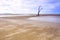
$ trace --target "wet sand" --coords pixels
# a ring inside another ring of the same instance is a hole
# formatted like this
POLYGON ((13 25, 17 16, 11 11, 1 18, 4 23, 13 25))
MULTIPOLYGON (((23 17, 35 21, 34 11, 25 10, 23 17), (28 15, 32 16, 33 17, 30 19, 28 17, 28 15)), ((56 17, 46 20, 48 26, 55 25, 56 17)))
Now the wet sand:
POLYGON ((0 18, 0 40, 60 40, 60 23, 48 22, 35 21, 27 20, 26 19, 30 17, 18 17, 20 18, 16 17, 9 17, 11 18, 7 17, 9 18, 0 18))

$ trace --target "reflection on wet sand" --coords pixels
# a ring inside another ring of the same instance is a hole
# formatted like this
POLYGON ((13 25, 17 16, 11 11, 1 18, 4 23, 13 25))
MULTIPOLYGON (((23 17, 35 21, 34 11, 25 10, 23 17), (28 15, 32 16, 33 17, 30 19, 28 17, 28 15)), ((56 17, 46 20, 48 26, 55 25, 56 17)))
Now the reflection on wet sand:
POLYGON ((25 20, 15 19, 17 20, 13 19, 6 19, 2 18, 4 19, 0 19, 0 40, 60 40, 60 23, 54 23, 52 22, 53 23, 47 22, 43 22, 33 21, 25 20))

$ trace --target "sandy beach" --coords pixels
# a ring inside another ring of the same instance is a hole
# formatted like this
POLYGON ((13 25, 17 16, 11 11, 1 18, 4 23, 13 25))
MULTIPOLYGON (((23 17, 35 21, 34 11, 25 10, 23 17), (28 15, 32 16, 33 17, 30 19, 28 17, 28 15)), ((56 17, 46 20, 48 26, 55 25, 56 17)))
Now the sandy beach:
MULTIPOLYGON (((19 17, 0 17, 0 40, 60 40, 60 23, 48 22, 44 22, 31 20, 26 20, 26 19, 31 17, 29 16, 19 16, 21 17, 17 16, 19 17)), ((32 17, 33 17, 33 16, 32 15, 32 17)))

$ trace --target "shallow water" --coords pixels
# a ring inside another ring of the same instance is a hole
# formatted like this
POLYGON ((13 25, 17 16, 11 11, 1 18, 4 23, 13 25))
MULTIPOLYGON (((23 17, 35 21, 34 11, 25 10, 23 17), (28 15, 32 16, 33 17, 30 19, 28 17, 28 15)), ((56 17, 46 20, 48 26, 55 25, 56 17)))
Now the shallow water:
POLYGON ((40 17, 36 17, 28 18, 28 20, 33 20, 38 21, 42 21, 45 22, 43 21, 48 22, 55 22, 60 23, 60 16, 42 16, 40 17))

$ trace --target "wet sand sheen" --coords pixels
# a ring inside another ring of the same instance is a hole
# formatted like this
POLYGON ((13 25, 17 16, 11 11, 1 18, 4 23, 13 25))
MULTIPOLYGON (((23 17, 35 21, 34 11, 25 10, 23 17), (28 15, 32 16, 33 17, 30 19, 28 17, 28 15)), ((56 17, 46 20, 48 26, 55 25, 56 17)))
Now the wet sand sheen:
POLYGON ((42 16, 40 17, 36 17, 28 18, 28 20, 33 20, 38 21, 42 21, 45 22, 43 21, 48 22, 53 22, 60 23, 60 16, 42 16))
POLYGON ((60 40, 60 23, 55 23, 47 22, 43 22, 33 21, 25 20, 21 19, 23 20, 17 19, 16 20, 14 19, 9 18, 11 19, 5 19, 7 18, 3 19, 5 18, 1 19, 0 20, 0 40, 60 40))

